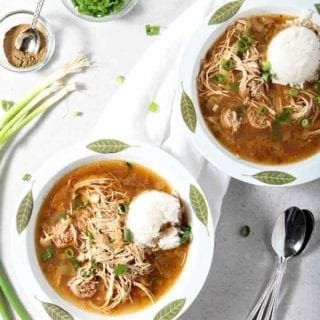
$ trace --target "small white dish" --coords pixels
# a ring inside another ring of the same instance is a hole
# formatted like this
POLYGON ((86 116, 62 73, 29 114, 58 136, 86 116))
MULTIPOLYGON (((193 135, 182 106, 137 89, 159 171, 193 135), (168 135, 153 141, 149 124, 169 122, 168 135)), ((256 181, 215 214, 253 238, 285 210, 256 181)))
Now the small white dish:
MULTIPOLYGON (((29 222, 25 223, 22 227, 23 231, 19 234, 15 227, 12 231, 12 252, 19 253, 12 255, 13 263, 18 281, 30 298, 29 302, 39 311, 39 315, 45 314, 39 301, 51 303, 68 312, 74 319, 89 320, 116 319, 129 320, 175 319, 185 311, 197 297, 205 282, 211 266, 214 249, 214 234, 211 213, 200 187, 192 176, 179 162, 162 150, 154 147, 137 145, 131 147, 108 140, 103 140, 107 144, 112 142, 112 149, 106 150, 111 153, 97 153, 84 146, 79 146, 60 152, 47 161, 36 173, 32 174, 33 178, 23 192, 21 199, 32 189, 34 204, 29 222), (41 205, 46 195, 59 179, 72 170, 85 164, 97 161, 117 159, 140 164, 152 170, 168 181, 174 190, 177 190, 186 207, 189 217, 189 222, 192 228, 193 239, 190 245, 184 269, 174 285, 156 303, 134 313, 122 314, 118 316, 112 316, 102 315, 86 312, 60 297, 47 281, 41 270, 36 256, 35 239, 35 229, 37 216, 41 205), (191 185, 199 191, 198 195, 202 200, 202 210, 195 210, 196 203, 191 199, 190 192, 191 185), (175 306, 176 312, 161 319, 158 314, 161 310, 165 312, 168 305, 175 306), (203 217, 202 221, 199 216, 203 217)), ((23 211, 23 217, 19 209, 19 221, 23 218, 27 221, 26 213, 31 212, 26 205, 23 211)), ((13 224, 16 227, 16 217, 13 224)))
MULTIPOLYGON (((315 7, 316 2, 311 0, 300 1, 298 0, 281 0, 283 1, 271 0, 267 1, 261 0, 247 0, 242 2, 239 11, 232 17, 228 20, 222 23, 213 25, 209 25, 209 20, 211 16, 206 19, 193 36, 185 52, 181 67, 180 76, 184 92, 191 100, 194 109, 196 121, 196 126, 191 130, 186 126, 188 132, 195 145, 203 156, 212 164, 229 175, 239 180, 252 184, 266 186, 294 186, 312 181, 320 177, 320 153, 301 161, 295 163, 284 165, 262 165, 240 159, 223 147, 215 138, 209 130, 203 118, 198 101, 196 84, 196 80, 199 70, 201 61, 214 42, 219 38, 230 24, 241 17, 246 17, 256 15, 278 13, 295 16, 300 16, 309 12, 312 13, 312 20, 320 26, 320 16, 315 7)), ((228 1, 224 1, 224 4, 232 2, 232 0, 228 1)), ((234 1, 234 3, 239 3, 242 1, 234 1)))

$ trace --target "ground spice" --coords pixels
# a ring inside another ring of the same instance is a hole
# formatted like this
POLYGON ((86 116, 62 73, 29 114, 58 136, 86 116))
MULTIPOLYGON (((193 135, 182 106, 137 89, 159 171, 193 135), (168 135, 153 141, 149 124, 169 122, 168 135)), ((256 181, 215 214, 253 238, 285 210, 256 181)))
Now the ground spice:
POLYGON ((15 48, 15 42, 20 33, 24 31, 30 27, 30 25, 24 24, 15 26, 6 32, 3 45, 4 47, 4 52, 7 58, 9 63, 14 66, 20 68, 27 68, 32 66, 36 64, 44 58, 47 48, 47 44, 46 39, 43 33, 39 29, 40 43, 40 47, 38 53, 34 54, 26 53, 15 48))

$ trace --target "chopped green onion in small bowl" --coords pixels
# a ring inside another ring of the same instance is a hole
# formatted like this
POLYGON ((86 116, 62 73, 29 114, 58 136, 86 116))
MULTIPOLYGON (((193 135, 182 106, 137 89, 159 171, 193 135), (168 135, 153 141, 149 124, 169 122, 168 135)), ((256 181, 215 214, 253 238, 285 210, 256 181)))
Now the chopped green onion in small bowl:
POLYGON ((105 22, 120 18, 125 15, 132 10, 139 0, 62 0, 62 1, 68 10, 78 17, 91 22, 105 22))

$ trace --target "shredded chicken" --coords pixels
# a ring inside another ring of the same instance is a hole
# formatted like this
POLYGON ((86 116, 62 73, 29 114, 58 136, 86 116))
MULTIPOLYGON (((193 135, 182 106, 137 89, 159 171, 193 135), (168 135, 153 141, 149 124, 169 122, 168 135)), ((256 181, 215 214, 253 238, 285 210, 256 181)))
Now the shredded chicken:
POLYGON ((241 125, 241 119, 238 118, 236 111, 229 109, 225 109, 221 114, 221 123, 223 127, 230 130, 234 133, 235 132, 237 132, 241 125))
MULTIPOLYGON (((148 257, 149 251, 140 247, 133 243, 125 242, 123 238, 123 233, 125 225, 125 215, 121 210, 120 204, 128 203, 128 198, 125 193, 118 191, 121 184, 114 176, 101 179, 87 179, 75 184, 71 190, 73 201, 70 205, 70 209, 66 218, 59 221, 53 226, 44 228, 41 244, 47 247, 51 242, 58 248, 72 247, 77 249, 74 258, 78 264, 76 275, 67 284, 74 295, 84 299, 91 298, 97 293, 98 285, 104 284, 105 299, 102 304, 96 305, 90 300, 92 307, 106 313, 120 304, 131 299, 131 290, 134 286, 140 290, 153 301, 152 295, 147 280, 153 269, 148 257), (116 270, 120 266, 126 266, 123 270, 116 270)), ((59 282, 61 277, 57 277, 59 282)))

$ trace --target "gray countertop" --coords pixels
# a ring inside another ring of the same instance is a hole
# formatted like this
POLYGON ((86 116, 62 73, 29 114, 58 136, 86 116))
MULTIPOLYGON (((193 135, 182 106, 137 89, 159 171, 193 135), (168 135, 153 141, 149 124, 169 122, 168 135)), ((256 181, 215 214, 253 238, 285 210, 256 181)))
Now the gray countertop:
MULTIPOLYGON (((0 225, 1 257, 11 278, 16 285, 10 257, 11 253, 8 234, 13 222, 18 195, 24 184, 20 178, 27 172, 32 172, 54 152, 85 139, 87 131, 93 127, 110 98, 118 87, 114 80, 117 75, 127 75, 146 48, 154 42, 157 37, 146 37, 144 29, 145 24, 159 24, 164 28, 195 0, 141 0, 139 4, 125 19, 105 24, 92 24, 75 18, 69 14, 60 1, 46 1, 44 15, 50 22, 58 39, 55 57, 47 68, 38 73, 23 75, 0 70, 0 99, 5 98, 15 100, 20 97, 50 68, 56 67, 73 57, 75 53, 89 47, 97 67, 79 77, 79 81, 86 83, 87 89, 84 93, 76 93, 45 116, 27 134, 18 136, 8 149, 6 156, 0 163, 0 208, 1 216, 0 225), (84 112, 83 116, 78 118, 70 117, 69 110, 84 112)), ((249 310, 271 273, 277 259, 271 250, 270 237, 273 224, 278 214, 289 206, 295 205, 311 209, 318 220, 320 205, 318 201, 320 182, 287 189, 260 188, 233 181, 223 202, 221 218, 216 233, 216 247, 213 267, 205 287, 190 309, 180 318, 184 320, 206 319, 225 320, 244 320, 249 310), (252 234, 247 238, 239 237, 239 229, 244 225, 250 225, 252 234)), ((285 295, 279 310, 279 319, 292 320, 319 320, 320 306, 318 299, 320 292, 319 226, 317 222, 315 233, 308 251, 300 258, 290 261, 284 283, 283 291, 285 295)), ((25 8, 32 9, 34 1, 11 0, 2 3, 1 12, 25 8)), ((31 293, 19 292, 21 298, 29 307, 27 296, 31 293)), ((41 319, 33 314, 35 320, 41 319)))

